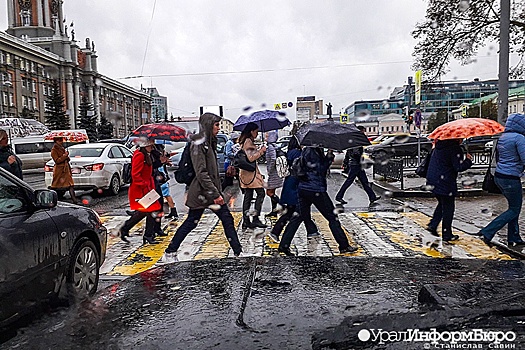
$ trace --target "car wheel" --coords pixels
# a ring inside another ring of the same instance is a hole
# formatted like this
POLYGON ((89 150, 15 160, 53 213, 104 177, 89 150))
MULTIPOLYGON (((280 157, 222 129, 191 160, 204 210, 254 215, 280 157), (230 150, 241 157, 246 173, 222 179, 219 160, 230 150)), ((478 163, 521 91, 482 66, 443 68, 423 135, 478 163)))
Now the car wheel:
POLYGON ((111 179, 110 183, 110 187, 108 188, 108 192, 112 195, 118 195, 121 186, 120 185, 120 180, 118 175, 116 174, 114 174, 111 179))
POLYGON ((87 296, 92 296, 97 290, 99 278, 100 259, 94 243, 87 238, 83 238, 75 244, 69 259, 67 274, 67 288, 68 296, 71 301, 72 297, 76 300, 81 299, 87 296))

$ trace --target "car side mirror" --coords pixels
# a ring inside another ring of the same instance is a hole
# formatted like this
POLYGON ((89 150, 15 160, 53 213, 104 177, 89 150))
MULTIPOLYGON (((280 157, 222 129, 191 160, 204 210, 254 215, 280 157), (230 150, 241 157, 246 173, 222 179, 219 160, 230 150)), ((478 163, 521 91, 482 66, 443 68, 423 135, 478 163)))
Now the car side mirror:
POLYGON ((58 200, 58 196, 56 192, 52 190, 35 190, 34 195, 34 204, 36 208, 41 209, 48 209, 56 207, 58 200))

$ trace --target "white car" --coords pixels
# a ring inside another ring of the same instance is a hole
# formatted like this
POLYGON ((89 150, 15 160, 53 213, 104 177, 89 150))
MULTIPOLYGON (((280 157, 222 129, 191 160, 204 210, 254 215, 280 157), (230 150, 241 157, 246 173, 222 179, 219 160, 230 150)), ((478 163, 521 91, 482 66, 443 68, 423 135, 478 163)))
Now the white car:
MULTIPOLYGON (((78 190, 95 190, 102 189, 113 195, 117 195, 124 184, 122 173, 124 164, 131 163, 132 152, 123 145, 115 143, 92 143, 88 144, 81 144, 68 147, 70 162, 74 184, 74 188, 78 190)), ((45 182, 47 187, 50 187, 53 179, 53 174, 54 160, 49 160, 44 167, 45 173, 45 182)))

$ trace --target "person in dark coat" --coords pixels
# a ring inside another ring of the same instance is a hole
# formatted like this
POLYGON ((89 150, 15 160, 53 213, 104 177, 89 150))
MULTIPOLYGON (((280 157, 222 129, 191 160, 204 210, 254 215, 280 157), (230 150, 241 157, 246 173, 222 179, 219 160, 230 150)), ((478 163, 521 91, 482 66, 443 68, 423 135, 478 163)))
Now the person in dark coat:
MULTIPOLYGON (((300 217, 298 206, 299 202, 298 195, 299 178, 291 174, 285 178, 281 196, 279 203, 283 208, 283 212, 268 235, 275 243, 279 243, 279 238, 285 226, 294 216, 294 215, 300 217)), ((296 137, 293 135, 288 144, 287 157, 288 165, 291 166, 296 158, 301 157, 301 148, 296 137)), ((315 237, 320 235, 318 231, 317 227, 313 221, 310 220, 305 223, 308 237, 315 237)), ((303 221, 301 220, 298 225, 303 221)))
POLYGON ((153 140, 141 140, 132 157, 132 181, 128 191, 128 196, 131 210, 134 211, 132 215, 123 225, 119 230, 119 235, 124 242, 129 243, 129 230, 146 217, 146 221, 145 230, 143 238, 143 243, 155 244, 157 243, 154 238, 155 234, 155 223, 156 213, 163 209, 158 201, 156 201, 146 208, 137 202, 148 193, 155 188, 155 185, 152 173, 153 168, 151 156, 150 154, 154 146, 153 140))
POLYGON ((189 208, 187 217, 178 229, 160 261, 162 263, 178 262, 177 251, 185 238, 196 227, 206 208, 212 209, 221 222, 226 236, 235 256, 240 256, 242 249, 235 227, 233 217, 221 192, 221 185, 217 161, 217 135, 220 129, 220 122, 222 118, 212 113, 204 113, 199 120, 200 132, 193 136, 190 147, 191 158, 196 175, 189 186, 186 203, 189 208))
POLYGON ((300 216, 294 216, 286 228, 279 246, 279 251, 287 255, 293 255, 290 250, 291 242, 300 223, 300 220, 305 221, 311 220, 311 205, 314 205, 328 222, 332 234, 337 242, 340 253, 349 253, 354 252, 358 249, 350 245, 347 238, 335 213, 335 208, 327 192, 327 182, 326 180, 330 166, 334 158, 333 152, 329 150, 325 156, 323 149, 318 147, 305 147, 302 151, 302 163, 305 176, 300 178, 298 187, 300 216))
POLYGON ((427 185, 432 186, 432 191, 438 201, 432 218, 426 229, 433 235, 438 236, 437 229, 440 222, 442 222, 442 239, 447 242, 459 239, 459 235, 452 235, 452 224, 455 208, 455 199, 458 193, 457 180, 458 173, 469 169, 472 165, 472 157, 468 152, 465 156, 460 145, 463 139, 451 139, 449 140, 438 140, 431 157, 427 174, 427 185))
POLYGON ((0 166, 14 175, 23 180, 22 169, 22 162, 13 152, 11 148, 8 144, 8 135, 6 131, 0 128, 0 166))

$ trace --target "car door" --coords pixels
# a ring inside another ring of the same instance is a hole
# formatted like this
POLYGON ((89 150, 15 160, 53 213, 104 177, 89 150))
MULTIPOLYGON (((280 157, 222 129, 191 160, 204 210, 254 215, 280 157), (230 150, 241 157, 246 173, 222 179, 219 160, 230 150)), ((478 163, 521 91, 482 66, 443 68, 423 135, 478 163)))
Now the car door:
POLYGON ((46 210, 37 210, 32 206, 30 198, 33 192, 5 171, 0 171, 0 305, 0 322, 15 314, 24 312, 54 290, 57 279, 60 256, 60 237, 57 227, 46 210))
POLYGON ((108 164, 111 165, 111 172, 113 173, 117 172, 119 175, 120 179, 122 179, 122 175, 123 165, 125 161, 124 155, 122 153, 119 146, 111 146, 109 150, 108 151, 108 156, 109 160, 108 164))

